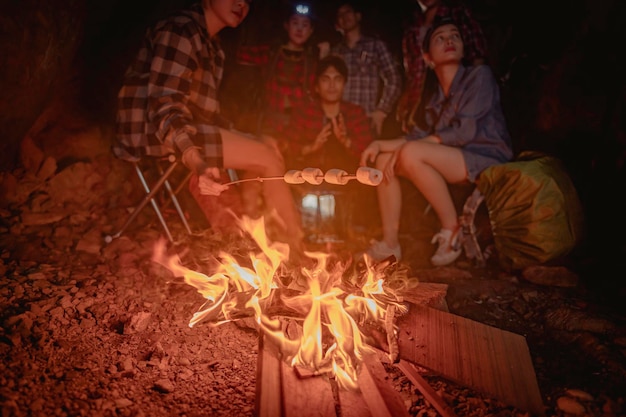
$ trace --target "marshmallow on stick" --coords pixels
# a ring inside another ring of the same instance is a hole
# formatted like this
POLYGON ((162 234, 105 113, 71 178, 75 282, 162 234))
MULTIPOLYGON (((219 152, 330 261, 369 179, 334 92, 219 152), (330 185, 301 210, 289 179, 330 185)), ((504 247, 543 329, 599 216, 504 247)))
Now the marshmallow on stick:
POLYGON ((324 174, 324 179, 327 183, 339 185, 343 185, 347 184, 350 179, 350 177, 346 171, 339 169, 330 169, 324 174))
POLYGON ((306 182, 315 185, 320 185, 324 180, 324 173, 318 168, 305 168, 302 172, 302 176, 306 182))
POLYGON ((301 184, 305 182, 305 180, 303 177, 303 172, 299 170, 290 170, 284 174, 284 181, 289 184, 301 184))
POLYGON ((358 167, 356 174, 356 179, 361 183, 367 185, 375 186, 379 185, 382 181, 383 175, 381 171, 373 168, 367 167, 358 167))
POLYGON ((382 181, 383 176, 382 172, 376 169, 367 167, 359 167, 355 175, 349 175, 346 171, 339 169, 330 169, 325 174, 318 168, 306 168, 302 171, 298 170, 289 170, 282 176, 249 178, 228 182, 223 185, 231 185, 246 182, 256 181, 261 182, 273 180, 283 180, 289 184, 302 184, 306 182, 315 185, 319 185, 325 181, 331 184, 340 185, 346 185, 350 180, 355 179, 359 182, 366 185, 375 186, 379 185, 382 181))

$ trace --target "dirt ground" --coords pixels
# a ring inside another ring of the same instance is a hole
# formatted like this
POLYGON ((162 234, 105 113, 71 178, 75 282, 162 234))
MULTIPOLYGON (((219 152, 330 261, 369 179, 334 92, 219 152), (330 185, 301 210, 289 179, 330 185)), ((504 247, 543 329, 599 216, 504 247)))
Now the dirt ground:
MULTIPOLYGON (((243 321, 214 326, 203 324, 190 328, 188 322, 204 301, 198 292, 151 259, 162 231, 147 208, 126 233, 108 245, 102 240, 127 214, 125 208, 112 206, 110 194, 123 195, 121 183, 109 180, 118 167, 109 159, 91 163, 75 162, 42 173, 44 163, 36 174, 20 171, 4 173, 1 181, 6 203, 0 212, 0 397, 2 416, 241 416, 254 415, 258 333, 243 321)), ((547 416, 626 416, 626 333, 624 315, 591 295, 583 277, 563 266, 544 266, 518 274, 506 273, 490 262, 486 268, 477 268, 463 259, 449 267, 431 268, 424 265, 430 242, 417 240, 404 243, 411 247, 407 264, 410 276, 422 281, 448 284, 446 300, 451 313, 523 335, 527 339, 547 416)), ((424 372, 424 376, 458 416, 526 416, 530 414, 443 379, 433 372, 424 372)), ((240 240, 203 230, 201 222, 191 222, 195 232, 190 238, 176 225, 177 244, 170 246, 190 269, 209 270, 219 249, 246 251, 240 240)), ((436 411, 403 373, 386 363, 390 381, 402 397, 411 416, 436 416, 436 411)), ((343 256, 364 248, 369 237, 366 233, 347 244, 312 246, 315 250, 332 250, 343 256)), ((176 224, 169 209, 166 216, 176 224)))

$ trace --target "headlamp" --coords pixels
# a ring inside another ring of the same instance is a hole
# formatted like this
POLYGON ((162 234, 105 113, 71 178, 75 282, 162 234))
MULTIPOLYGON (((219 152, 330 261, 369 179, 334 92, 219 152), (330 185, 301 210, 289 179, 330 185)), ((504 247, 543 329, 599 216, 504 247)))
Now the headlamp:
POLYGON ((310 10, 309 6, 302 4, 297 4, 294 9, 297 14, 299 14, 307 16, 309 15, 310 10))

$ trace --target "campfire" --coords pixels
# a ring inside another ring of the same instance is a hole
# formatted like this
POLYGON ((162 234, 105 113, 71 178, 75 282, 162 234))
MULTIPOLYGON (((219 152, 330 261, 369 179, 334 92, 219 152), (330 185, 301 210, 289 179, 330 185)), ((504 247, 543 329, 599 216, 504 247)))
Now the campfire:
MULTIPOLYGON (((250 252, 248 259, 236 259, 232 254, 222 251, 218 254, 218 268, 209 276, 183 266, 179 257, 166 255, 166 241, 160 241, 155 250, 154 260, 167 268, 176 276, 183 277, 186 283, 196 288, 206 301, 189 321, 190 328, 204 321, 214 326, 252 316, 258 328, 278 349, 282 360, 292 366, 300 367, 314 374, 327 374, 336 380, 340 388, 358 390, 358 371, 365 354, 373 352, 362 329, 365 323, 378 323, 380 327, 389 326, 388 312, 406 311, 401 298, 390 288, 385 286, 384 274, 374 268, 366 257, 366 271, 346 276, 346 265, 326 253, 306 252, 311 264, 294 271, 286 270, 290 247, 280 242, 272 242, 268 239, 263 218, 255 219, 244 217, 238 221, 241 228, 255 243, 257 250, 250 252)), ((375 170, 363 169, 352 176, 340 170, 332 170, 324 174, 318 169, 306 169, 302 171, 289 171, 283 179, 291 183, 309 182, 319 185, 323 180, 335 184, 346 184, 351 178, 370 185, 379 184, 381 177, 375 170)))
MULTIPOLYGON (((260 333, 256 406, 258 416, 289 415, 317 415, 320 407, 327 411, 324 415, 335 415, 335 407, 340 407, 341 415, 365 408, 371 416, 408 415, 403 402, 387 382, 381 358, 400 369, 444 417, 455 417, 454 413, 419 374, 416 366, 434 371, 442 376, 526 410, 543 416, 543 406, 527 345, 523 337, 447 313, 445 298, 446 285, 421 283, 398 264, 386 261, 375 264, 364 254, 363 268, 351 268, 353 260, 343 261, 333 253, 305 252, 307 262, 297 266, 289 262, 290 249, 287 244, 270 240, 266 232, 264 218, 254 219, 244 216, 238 220, 244 235, 240 246, 250 244, 246 253, 238 246, 232 253, 222 250, 216 256, 210 274, 186 267, 178 255, 168 255, 165 240, 158 241, 152 259, 196 289, 206 300, 189 321, 190 328, 202 322, 212 326, 243 320, 252 325, 260 333)), ((381 172, 365 167, 352 176, 341 170, 331 170, 325 174, 315 167, 300 171, 291 171, 281 177, 248 179, 240 181, 283 180, 292 184, 310 183, 318 185, 325 181, 343 186, 352 178, 366 185, 378 185, 382 179, 381 172)))

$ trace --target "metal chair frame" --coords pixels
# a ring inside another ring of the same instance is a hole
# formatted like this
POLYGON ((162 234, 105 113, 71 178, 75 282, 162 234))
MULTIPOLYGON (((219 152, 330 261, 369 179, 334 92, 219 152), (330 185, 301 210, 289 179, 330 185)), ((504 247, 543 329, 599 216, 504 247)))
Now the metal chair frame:
POLYGON ((176 195, 185 183, 189 180, 191 173, 188 174, 178 188, 174 190, 171 185, 169 178, 179 164, 179 162, 173 154, 164 159, 169 162, 169 166, 164 170, 161 164, 161 160, 153 159, 160 176, 158 180, 150 187, 140 165, 140 159, 130 161, 132 164, 146 194, 134 209, 126 221, 116 233, 105 236, 105 242, 108 243, 121 236, 133 222, 148 203, 151 204, 164 231, 169 241, 173 243, 174 239, 160 208, 154 196, 164 189, 169 196, 169 200, 165 203, 164 208, 171 202, 174 206, 188 234, 192 234, 191 229, 176 195))

